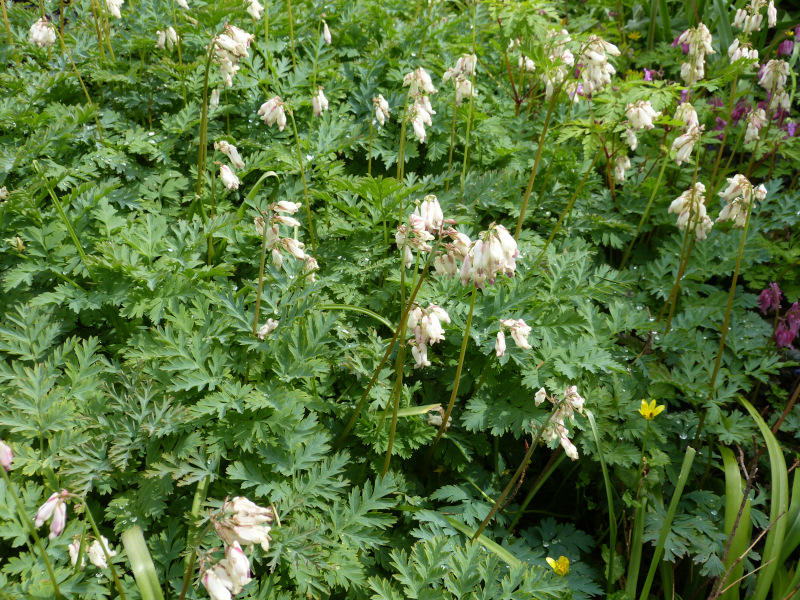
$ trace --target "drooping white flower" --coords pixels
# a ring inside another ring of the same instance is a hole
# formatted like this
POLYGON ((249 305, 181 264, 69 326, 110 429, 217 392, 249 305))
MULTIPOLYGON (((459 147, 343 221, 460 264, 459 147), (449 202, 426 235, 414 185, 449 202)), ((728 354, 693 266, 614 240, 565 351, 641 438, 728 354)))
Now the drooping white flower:
POLYGON ((630 123, 630 127, 635 131, 639 131, 643 129, 650 130, 654 128, 653 119, 657 118, 662 114, 653 109, 650 101, 641 100, 626 106, 626 115, 630 123))
POLYGON ((626 154, 618 153, 614 158, 614 181, 619 184, 624 183, 626 175, 626 170, 631 168, 631 163, 629 158, 626 154))
POLYGON ((303 271, 308 274, 308 278, 312 283, 316 281, 315 273, 319 270, 319 266, 317 260, 312 256, 308 255, 306 258, 304 267, 303 271))
POLYGON ((752 5, 747 5, 746 9, 742 8, 737 10, 733 23, 734 26, 742 29, 744 34, 749 34, 755 31, 759 31, 763 22, 763 15, 759 13, 763 4, 760 0, 756 0, 752 5))
POLYGON ((587 97, 600 90, 611 82, 611 76, 616 73, 616 69, 609 62, 608 55, 619 56, 620 52, 616 46, 595 35, 590 35, 581 58, 581 63, 583 67, 581 71, 581 77, 583 81, 583 94, 587 97))
POLYGON ((157 42, 154 49, 165 49, 166 36, 166 32, 162 30, 157 30, 157 42))
POLYGON ((269 318, 264 325, 259 328, 257 334, 258 339, 263 341, 267 336, 279 326, 279 321, 269 318))
POLYGON ((506 350, 505 335, 502 328, 497 334, 495 346, 496 356, 499 358, 504 356, 506 350))
POLYGON ((775 27, 777 24, 777 10, 774 4, 774 0, 769 0, 767 11, 768 23, 768 27, 771 28, 775 27))
POLYGON ((462 54, 456 62, 454 67, 446 70, 442 78, 443 82, 446 82, 452 78, 457 78, 460 76, 472 77, 478 58, 474 55, 466 54, 462 54))
POLYGON ((284 200, 283 200, 276 203, 271 206, 271 210, 278 212, 285 212, 290 214, 294 214, 302 207, 301 203, 296 203, 284 200))
POLYGON ((14 455, 12 450, 4 441, 0 440, 0 467, 4 468, 7 472, 11 470, 11 467, 14 455))
POLYGON ((179 39, 176 30, 171 26, 167 28, 165 33, 167 49, 172 53, 174 46, 178 44, 179 39))
POLYGON ((258 0, 248 0, 248 5, 247 10, 248 14, 252 17, 255 22, 261 19, 264 8, 259 2, 258 0))
POLYGON ((286 120, 284 104, 279 96, 275 96, 263 104, 258 111, 258 115, 260 115, 264 123, 270 126, 277 123, 280 131, 283 131, 286 125, 286 120))
POLYGON ((769 107, 770 111, 775 111, 779 108, 787 112, 790 110, 791 104, 790 96, 786 89, 782 89, 773 94, 770 100, 769 107))
POLYGON ((412 355, 415 361, 414 368, 423 368, 431 365, 431 363, 428 359, 427 352, 427 346, 423 344, 419 345, 413 340, 408 341, 412 347, 412 355))
POLYGON ((424 197, 420 203, 412 213, 420 219, 425 230, 431 233, 435 233, 441 230, 444 220, 442 209, 436 196, 431 194, 424 197))
POLYGON ((781 60, 774 59, 769 61, 764 67, 759 80, 759 84, 769 92, 782 90, 785 87, 787 79, 790 73, 790 68, 788 62, 781 60))
POLYGON ((46 18, 39 18, 31 27, 29 33, 30 42, 33 44, 42 48, 50 46, 54 44, 56 40, 56 31, 52 24, 49 23, 46 18))
POLYGON ((231 600, 232 596, 230 591, 223 583, 218 576, 213 570, 207 569, 201 579, 202 584, 203 584, 212 600, 231 600))
POLYGON ((744 140, 745 144, 759 139, 759 130, 767 124, 766 112, 762 108, 757 108, 749 113, 746 118, 746 128, 744 140))
POLYGON ((733 64, 742 59, 746 59, 748 64, 751 66, 755 66, 757 64, 759 56, 757 51, 748 43, 742 43, 737 37, 728 49, 728 55, 731 63, 733 64))
POLYGON ((226 546, 225 553, 225 558, 220 563, 227 573, 232 585, 230 589, 233 594, 237 594, 241 591, 243 586, 252 581, 249 561, 243 550, 238 542, 234 541, 233 545, 226 546))
POLYGON ((536 393, 534 397, 535 406, 540 406, 547 398, 547 394, 545 388, 541 387, 536 393))
POLYGON ((67 490, 61 490, 61 492, 54 493, 50 497, 38 510, 35 519, 35 527, 40 527, 48 520, 52 518, 50 529, 49 539, 53 540, 62 533, 66 523, 66 504, 65 499, 69 494, 67 490))
POLYGON ((238 178, 234 172, 226 165, 220 165, 220 176, 224 184, 228 190, 234 190, 239 188, 240 182, 238 178))
POLYGON ((674 119, 685 123, 683 130, 685 132, 695 127, 699 127, 699 122, 697 113, 691 104, 687 102, 679 104, 674 115, 674 119))
POLYGON ((106 556, 104 552, 104 548, 110 557, 116 556, 117 552, 110 549, 107 539, 103 536, 101 536, 101 542, 95 539, 89 548, 87 555, 91 563, 97 567, 103 569, 109 568, 108 567, 106 556))
POLYGON ((373 97, 372 101, 375 106, 375 116, 380 126, 384 125, 385 121, 389 119, 390 108, 387 102, 380 93, 377 97, 373 97))
POLYGON ((293 257, 299 260, 305 260, 307 256, 303 249, 306 246, 301 242, 292 238, 282 238, 280 242, 282 247, 288 251, 293 257))
POLYGON ((211 93, 209 103, 209 109, 213 110, 219 106, 220 95, 220 91, 217 87, 211 93))
POLYGON ((519 255, 515 240, 503 226, 492 223, 488 230, 479 234, 479 239, 472 244, 468 255, 464 257, 461 272, 461 279, 463 286, 472 281, 477 288, 484 289, 486 280, 493 284, 498 273, 513 276, 516 269, 516 259, 519 255))
POLYGON ((676 152, 676 163, 679 165, 688 160, 692 152, 694 145, 701 137, 704 126, 694 126, 688 128, 685 133, 675 139, 672 145, 671 149, 676 152))
POLYGON ((213 517, 213 521, 217 534, 229 546, 233 546, 236 541, 242 546, 251 546, 255 544, 260 544, 264 550, 268 552, 270 539, 269 533, 271 529, 269 525, 272 521, 274 515, 271 509, 261 507, 242 497, 236 497, 233 501, 224 503, 220 514, 213 517))
POLYGON ((704 240, 714 224, 707 215, 704 195, 707 188, 700 182, 696 182, 693 188, 689 188, 671 203, 667 212, 678 215, 676 225, 681 232, 688 227, 690 231, 694 231, 697 240, 704 240))
POLYGON ((323 38, 327 45, 331 45, 332 41, 332 38, 330 30, 326 21, 324 19, 323 22, 323 38))
POLYGON ((320 117, 324 111, 328 111, 329 104, 327 99, 324 95, 322 86, 318 86, 318 90, 312 97, 312 105, 313 111, 315 116, 320 117))
POLYGON ((226 141, 223 140, 214 142, 214 148, 227 156, 234 168, 240 169, 244 168, 245 164, 241 158, 236 147, 232 144, 231 144, 226 141))
POLYGON ((524 320, 520 319, 516 320, 512 319, 504 319, 500 321, 501 328, 508 328, 517 347, 523 350, 528 350, 532 348, 527 339, 531 332, 531 327, 525 324, 524 320))
POLYGON ((638 141, 637 137, 635 133, 632 129, 626 127, 625 132, 625 141, 631 150, 632 151, 636 150, 638 146, 638 141))
POLYGON ((704 78, 705 54, 715 54, 712 44, 712 37, 708 29, 703 23, 699 23, 696 28, 692 28, 688 29, 681 34, 678 39, 678 44, 686 44, 690 47, 687 56, 688 62, 683 63, 681 67, 681 78, 690 86, 704 78))
POLYGON ((106 3, 109 13, 112 16, 118 19, 122 18, 120 10, 123 4, 124 4, 124 0, 106 0, 106 3))
MULTIPOLYGON (((73 567, 77 566, 78 557, 80 550, 80 537, 76 535, 73 540, 68 546, 68 553, 70 557, 70 561, 73 567)), ((81 557, 81 564, 80 568, 83 569, 86 563, 85 556, 81 557)))
POLYGON ((189 6, 187 2, 187 0, 177 0, 178 5, 182 8, 186 10, 189 10, 189 6))
POLYGON ((434 94, 438 91, 434 87, 430 76, 424 68, 420 67, 408 73, 404 76, 403 87, 410 86, 410 95, 425 94, 434 94))
POLYGON ((716 221, 718 223, 728 221, 733 221, 733 226, 739 228, 743 227, 746 221, 748 213, 754 205, 756 200, 764 202, 766 194, 766 189, 763 184, 756 187, 743 175, 738 174, 731 178, 727 178, 728 187, 718 195, 726 201, 726 205, 721 211, 716 221))

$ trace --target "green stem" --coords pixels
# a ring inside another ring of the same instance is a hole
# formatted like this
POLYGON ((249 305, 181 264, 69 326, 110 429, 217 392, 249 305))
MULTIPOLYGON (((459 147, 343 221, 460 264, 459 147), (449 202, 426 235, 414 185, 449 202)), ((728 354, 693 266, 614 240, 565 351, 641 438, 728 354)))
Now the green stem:
POLYGON ((373 100, 372 105, 370 123, 369 140, 368 163, 368 176, 371 176, 372 148, 373 146, 373 138, 375 107, 375 103, 373 100))
POLYGON ((83 501, 86 516, 88 519, 94 533, 95 538, 100 545, 112 575, 113 580, 118 591, 120 600, 126 600, 125 593, 114 566, 110 555, 104 543, 102 541, 102 537, 87 503, 83 501))
MULTIPOLYGON (((316 84, 319 52, 322 23, 320 20, 317 31, 315 57, 314 58, 311 87, 312 99, 318 90, 316 84)), ((311 135, 314 117, 315 116, 312 109, 311 117, 308 128, 307 145, 310 151, 311 145, 311 135)))
MULTIPOLYGON (((586 414, 590 424, 597 448, 598 457, 599 457, 606 490, 606 496, 609 514, 609 557, 607 587, 608 592, 612 593, 614 581, 613 577, 616 541, 617 535, 616 517, 614 508, 612 488, 600 437, 594 416, 590 410, 586 410, 586 414)), ((649 420, 648 422, 648 433, 649 431, 649 420)))
POLYGON ((65 226, 88 273, 90 278, 96 282, 94 275, 88 263, 88 260, 86 255, 68 217, 65 212, 63 206, 58 198, 51 188, 47 179, 42 171, 40 166, 35 159, 33 163, 34 168, 41 178, 52 200, 61 219, 65 226))
POLYGON ((295 43, 293 25, 293 18, 292 13, 291 0, 287 0, 287 8, 289 24, 289 28, 291 49, 291 53, 292 63, 293 69, 296 69, 295 43))
POLYGON ((176 5, 175 0, 172 0, 171 4, 174 27, 177 39, 177 50, 182 86, 182 91, 184 102, 184 107, 186 107, 188 102, 187 97, 185 74, 182 59, 182 38, 179 34, 176 5))
POLYGON ((509 534, 514 531, 516 526, 523 517, 528 506, 536 494, 555 470, 566 457, 560 446, 554 452, 537 480, 526 496, 517 513, 516 517, 506 529, 509 534))
POLYGON ((195 201, 202 203, 200 197, 202 189, 202 179, 205 167, 205 162, 207 146, 208 108, 208 85, 210 65, 214 50, 215 44, 215 36, 212 40, 207 53, 205 67, 201 119, 197 172, 196 195, 195 201))
POLYGON ((12 34, 6 9, 5 0, 0 0, 0 8, 2 8, 3 17, 6 30, 10 46, 11 46, 14 52, 16 62, 18 67, 22 66, 16 47, 14 43, 12 34))
POLYGON ((91 6, 93 18, 93 22, 95 27, 98 44, 104 64, 107 64, 107 61, 104 46, 103 35, 102 37, 97 11, 98 13, 98 9, 96 5, 96 0, 91 0, 91 6))
POLYGON ((469 336, 478 292, 478 288, 474 287, 472 292, 469 311, 466 323, 457 367, 452 390, 448 405, 442 417, 442 422, 432 444, 427 456, 426 465, 430 464, 436 446, 446 430, 448 421, 452 412, 458 391, 467 348, 469 340, 469 336))
MULTIPOLYGON (((186 569, 180 595, 179 596, 178 600, 184 600, 191 581, 194 568, 194 564, 196 559, 196 546, 195 546, 190 549, 190 559, 186 569)), ((199 545, 212 526, 212 522, 208 522, 205 527, 197 538, 196 544, 199 545)))
POLYGON ((398 181, 402 181, 404 174, 404 161, 405 163, 404 155, 406 132, 406 127, 408 114, 408 105, 410 97, 410 93, 411 89, 409 88, 401 116, 401 126, 399 147, 398 154, 398 164, 396 177, 398 181))
POLYGON ((268 57, 269 18, 269 0, 265 0, 264 5, 264 43, 265 41, 264 51, 265 57, 268 57))
MULTIPOLYGON (((466 129, 465 146, 459 196, 459 203, 462 200, 467 170, 470 146, 470 137, 474 103, 474 88, 475 74, 477 70, 477 65, 473 64, 471 79, 471 90, 469 102, 466 129)), ((472 55, 476 57, 476 28, 477 0, 473 0, 472 31, 472 55)))
MULTIPOLYGON (((392 417, 386 453, 381 475, 385 476, 389 470, 398 417, 399 405, 402 397, 403 379, 403 372, 405 360, 405 344, 401 344, 398 353, 396 364, 396 380, 392 395, 390 399, 392 403, 392 417)), ((405 323, 403 323, 403 332, 401 332, 401 338, 405 338, 405 323)))
POLYGON ((41 554, 45 564, 56 599, 63 599, 64 597, 60 591, 57 579, 52 566, 34 526, 29 517, 21 500, 18 495, 16 490, 12 483, 8 474, 4 468, 0 466, 0 472, 5 480, 7 486, 13 497, 19 513, 22 519, 32 536, 35 544, 41 554))
POLYGON ((252 334, 255 336, 257 335, 260 310, 261 297, 263 288, 264 270, 266 257, 267 237, 267 231, 270 226, 269 222, 265 219, 263 228, 261 254, 260 258, 259 275, 257 294, 252 334))
POLYGON ((315 259, 317 258, 315 235, 314 234, 314 226, 310 206, 310 201, 307 186, 300 142, 295 119, 293 114, 293 110, 288 110, 292 122, 293 130, 296 143, 297 152, 304 194, 305 204, 308 222, 308 226, 312 249, 312 254, 315 259))
MULTIPOLYGON (((542 130, 539 137, 537 152, 535 160, 523 200, 514 237, 518 242, 534 182, 537 173, 544 146, 544 142, 547 132, 550 120, 559 96, 560 89, 554 91, 549 104, 542 130)), ((595 163, 593 159, 592 165, 595 163)))
POLYGON ((689 446, 686 450, 678 481, 671 500, 657 543, 656 547, 643 588, 638 598, 647 599, 652 585, 656 570, 660 562, 667 536, 670 532, 672 523, 677 509, 677 506, 690 473, 692 464, 696 453, 695 449, 689 446))
POLYGON ((320 304, 315 307, 320 310, 342 310, 360 313, 370 316, 383 324, 393 332, 394 328, 390 322, 380 315, 368 309, 356 306, 341 304, 320 304))
POLYGON ((638 224, 634 235, 623 257, 618 270, 622 270, 626 264, 629 257, 643 225, 648 216, 656 195, 660 187, 666 167, 669 161, 669 153, 665 152, 657 181, 645 210, 638 224))
POLYGON ((455 130, 457 118, 457 106, 456 102, 457 94, 457 87, 454 87, 453 116, 452 120, 450 142, 448 166, 446 180, 446 190, 449 190, 450 174, 452 169, 455 134, 455 130))
POLYGON ((738 73, 733 80, 730 94, 731 94, 730 104, 727 115, 726 124, 723 135, 714 165, 710 182, 714 186, 716 182, 716 177, 718 169, 724 149, 728 134, 729 129, 731 125, 732 112, 733 112, 736 99, 736 88, 738 80, 738 73))
POLYGON ((547 240, 545 245, 536 259, 533 264, 537 264, 545 254, 548 248, 558 231, 564 219, 571 211, 575 201, 578 195, 582 189, 592 170, 592 169, 600 154, 596 153, 590 165, 581 181, 569 201, 566 208, 559 218, 553 230, 547 240))

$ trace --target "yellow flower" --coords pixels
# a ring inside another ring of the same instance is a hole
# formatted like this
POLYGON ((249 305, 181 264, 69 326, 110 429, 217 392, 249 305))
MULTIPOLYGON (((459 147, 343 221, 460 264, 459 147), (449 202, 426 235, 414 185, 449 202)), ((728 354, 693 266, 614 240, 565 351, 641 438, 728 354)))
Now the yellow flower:
POLYGON ((649 404, 643 399, 639 411, 644 418, 648 420, 652 420, 665 409, 665 405, 656 406, 656 401, 652 400, 649 404))
POLYGON ((637 31, 632 31, 628 33, 628 38, 634 41, 641 39, 642 35, 637 31))
POLYGON ((569 570, 569 559, 564 556, 560 556, 557 561, 550 557, 546 558, 546 561, 556 574, 560 576, 564 576, 568 574, 569 570))

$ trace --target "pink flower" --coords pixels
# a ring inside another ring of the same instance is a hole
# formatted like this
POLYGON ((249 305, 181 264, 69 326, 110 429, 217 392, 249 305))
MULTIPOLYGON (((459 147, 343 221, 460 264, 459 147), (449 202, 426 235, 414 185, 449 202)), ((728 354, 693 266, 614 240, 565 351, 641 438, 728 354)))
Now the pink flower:
POLYGON ((10 471, 13 459, 13 452, 11 448, 0 439, 0 464, 6 471, 10 471))
POLYGON ((775 340, 777 348, 791 346, 795 336, 795 333, 788 328, 784 322, 780 322, 776 329, 775 336, 775 340))
POLYGON ((759 296, 758 301, 762 313, 766 315, 769 311, 777 311, 780 307, 781 292, 777 283, 770 283, 768 288, 764 289, 759 296))

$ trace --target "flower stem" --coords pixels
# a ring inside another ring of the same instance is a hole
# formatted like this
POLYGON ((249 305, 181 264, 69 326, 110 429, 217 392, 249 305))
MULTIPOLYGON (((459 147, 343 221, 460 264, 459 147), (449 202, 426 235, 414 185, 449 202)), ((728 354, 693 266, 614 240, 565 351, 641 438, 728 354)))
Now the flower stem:
POLYGON ((94 533, 95 538, 100 545, 112 575, 113 580, 118 591, 120 600, 126 600, 126 598, 122 585, 105 544, 99 531, 90 509, 85 501, 83 501, 86 516, 88 519, 94 533))
POLYGON ((448 166, 445 186, 446 184, 446 190, 449 190, 450 174, 452 169, 455 134, 455 130, 458 110, 456 102, 457 94, 457 87, 455 87, 454 92, 453 111, 453 115, 451 127, 451 131, 448 166))
POLYGON ((184 600, 191 580, 194 568, 194 564, 196 559, 196 546, 201 542, 212 526, 212 522, 208 522, 200 535, 195 539, 197 540, 195 546, 190 549, 190 558, 185 573, 180 595, 179 596, 178 600, 184 600))
POLYGON ((265 0, 264 5, 264 54, 268 59, 268 49, 269 27, 269 0, 265 0))
POLYGON ((203 90, 201 119, 197 172, 196 197, 195 201, 202 204, 200 197, 202 189, 202 179, 205 166, 207 140, 208 114, 208 85, 210 65, 214 49, 215 42, 213 37, 207 53, 206 59, 203 90))
POLYGON ((305 204, 308 222, 309 231, 312 249, 312 255, 317 258, 315 237, 314 232, 314 226, 310 206, 310 201, 307 186, 299 137, 297 131, 296 122, 293 114, 293 110, 288 110, 291 119, 296 145, 299 164, 304 193, 305 204))
POLYGON ((16 62, 19 68, 22 66, 17 49, 14 43, 6 9, 5 0, 0 0, 0 8, 2 8, 3 17, 6 30, 10 46, 11 46, 14 52, 16 62))
POLYGON ((574 192, 567 205, 567 206, 554 227, 543 248, 533 264, 536 265, 542 258, 545 254, 549 246, 559 229, 561 224, 567 215, 571 210, 578 195, 582 189, 600 153, 596 153, 591 163, 579 185, 574 192))
MULTIPOLYGON (((317 79, 318 59, 322 24, 321 20, 318 26, 316 40, 316 47, 313 67, 311 87, 312 99, 317 91, 316 81, 317 79)), ((307 145, 310 151, 311 145, 311 134, 314 117, 314 113, 312 109, 311 118, 309 122, 307 142, 307 145)))
POLYGON ((454 406, 458 391, 467 348, 473 316, 478 290, 475 286, 472 292, 469 311, 466 323, 457 367, 452 390, 448 405, 442 417, 442 422, 430 448, 426 461, 426 470, 432 459, 435 448, 445 431, 454 406))
POLYGON ((98 11, 99 9, 96 5, 96 0, 91 0, 91 6, 93 18, 98 44, 103 61, 105 65, 107 62, 106 55, 104 45, 103 35, 101 34, 100 23, 98 16, 98 11))
POLYGON ((629 257, 643 225, 648 216, 656 195, 660 187, 666 167, 669 161, 669 153, 665 152, 657 181, 645 210, 640 220, 635 233, 623 257, 618 270, 622 270, 626 264, 629 257))
POLYGON ((405 163, 404 154, 405 146, 406 128, 408 112, 408 105, 410 98, 410 88, 407 94, 401 117, 401 126, 399 147, 398 154, 398 164, 396 177, 398 181, 402 181, 404 174, 404 161, 405 163))
MULTIPOLYGON (((403 372, 405 360, 405 344, 400 344, 396 364, 396 382, 390 400, 392 403, 392 418, 384 463, 381 474, 385 476, 389 469, 395 436, 398 417, 399 405, 402 397, 403 379, 403 372)), ((401 339, 405 337, 405 321, 402 325, 401 339)))
POLYGON ((291 48, 291 53, 292 63, 293 69, 296 69, 295 44, 293 25, 293 19, 291 5, 291 0, 287 0, 287 9, 289 24, 289 28, 291 48))
MULTIPOLYGON (((464 154, 460 186, 459 199, 460 203, 463 195, 468 163, 470 144, 470 136, 473 113, 474 101, 474 86, 475 74, 477 70, 477 65, 473 65, 471 77, 471 90, 468 108, 464 154)), ((473 0, 472 29, 472 55, 476 56, 476 28, 477 0, 473 0)))
POLYGON ((171 7, 172 5, 172 13, 175 32, 176 30, 177 44, 177 50, 180 73, 182 85, 182 91, 184 103, 184 107, 186 107, 188 102, 187 97, 185 74, 182 59, 182 36, 178 35, 179 30, 178 25, 177 13, 175 5, 175 0, 172 0, 171 7))
POLYGON ((268 220, 265 220, 263 229, 261 253, 260 259, 259 274, 257 293, 253 326, 252 332, 255 337, 257 335, 260 309, 261 298, 263 287, 264 271, 267 242, 267 232, 269 225, 268 220))
POLYGON ((534 182, 538 169, 544 146, 544 140, 548 130, 549 123, 559 95, 560 88, 554 92, 551 98, 541 133, 540 133, 536 157, 523 200, 514 237, 518 242, 534 182))
POLYGON ((373 146, 373 136, 374 122, 375 108, 375 104, 373 101, 372 105, 370 123, 369 141, 368 162, 368 176, 371 176, 372 148, 373 146))
POLYGON ((716 180, 717 171, 719 166, 726 142, 729 129, 731 125, 732 112, 733 112, 736 99, 736 88, 738 80, 738 73, 732 81, 730 101, 730 105, 728 110, 726 124, 723 135, 714 165, 712 173, 711 182, 713 185, 716 180))
POLYGON ((38 549, 41 554, 45 564, 56 599, 63 599, 64 597, 60 591, 54 570, 35 528, 28 515, 22 502, 5 469, 0 466, 0 472, 5 480, 8 489, 11 493, 13 497, 19 513, 23 521, 31 534, 38 549))
POLYGON ((503 504, 529 463, 541 437, 541 435, 555 413, 556 407, 549 414, 545 421, 538 429, 535 437, 518 468, 499 497, 488 514, 474 534, 472 539, 476 540, 486 527, 503 504))

